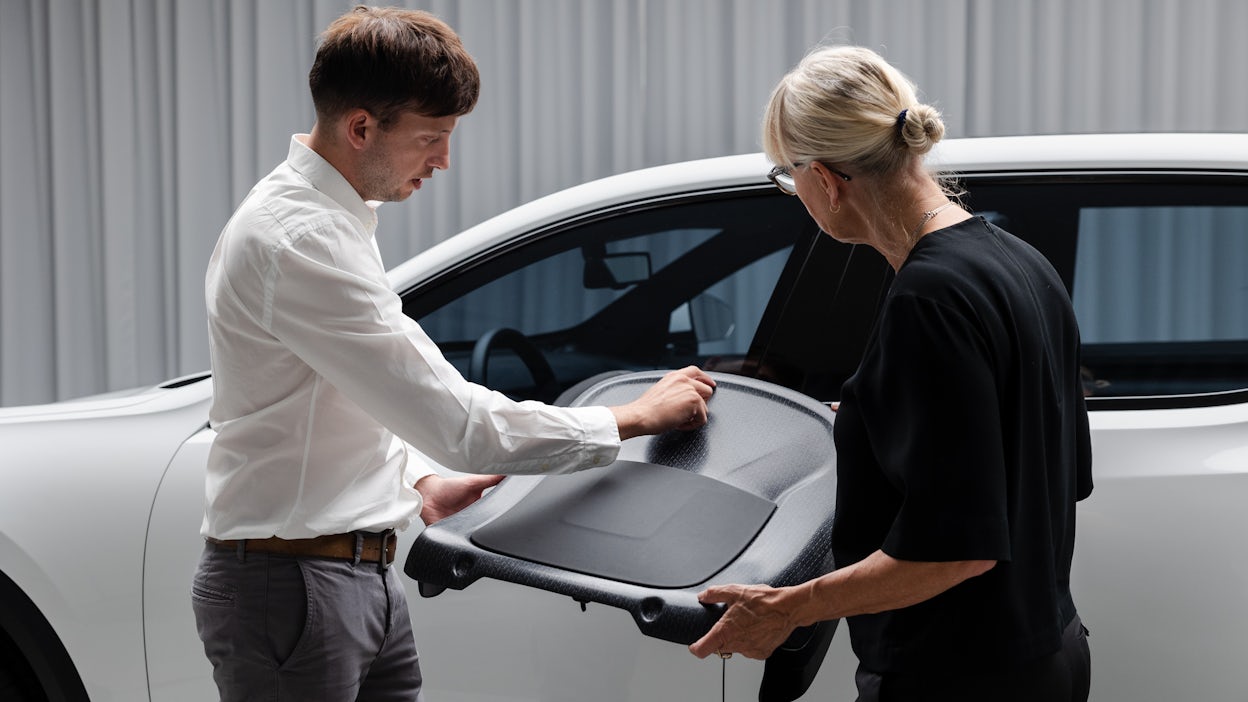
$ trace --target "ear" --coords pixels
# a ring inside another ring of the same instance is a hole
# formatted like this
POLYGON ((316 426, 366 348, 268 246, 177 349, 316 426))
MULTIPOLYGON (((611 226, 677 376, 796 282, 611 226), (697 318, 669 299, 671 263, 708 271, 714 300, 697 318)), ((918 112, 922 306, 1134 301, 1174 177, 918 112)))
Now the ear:
POLYGON ((821 163, 817 161, 813 161, 807 166, 815 177, 815 183, 825 194, 830 206, 835 210, 839 210, 840 191, 843 181, 821 163))
POLYGON ((367 111, 360 107, 349 111, 340 121, 343 139, 354 149, 363 149, 370 139, 374 138, 375 132, 379 127, 379 122, 367 111))

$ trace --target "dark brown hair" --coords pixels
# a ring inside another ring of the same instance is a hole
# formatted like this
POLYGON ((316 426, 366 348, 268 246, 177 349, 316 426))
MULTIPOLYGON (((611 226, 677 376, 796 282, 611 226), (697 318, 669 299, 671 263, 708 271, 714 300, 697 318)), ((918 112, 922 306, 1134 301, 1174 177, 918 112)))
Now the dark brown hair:
POLYGON ((318 120, 330 122, 355 107, 367 110, 386 127, 403 112, 410 111, 429 117, 459 116, 470 112, 479 98, 479 71, 457 35, 448 25, 427 12, 403 9, 358 6, 330 24, 323 34, 309 78, 312 97, 318 120))

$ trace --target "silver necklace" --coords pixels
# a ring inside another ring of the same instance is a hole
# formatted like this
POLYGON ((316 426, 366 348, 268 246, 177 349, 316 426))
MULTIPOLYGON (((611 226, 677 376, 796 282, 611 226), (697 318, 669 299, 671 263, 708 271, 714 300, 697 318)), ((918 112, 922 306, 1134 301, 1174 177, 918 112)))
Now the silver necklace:
POLYGON ((916 240, 923 226, 942 211, 955 204, 951 199, 944 204, 932 210, 924 211, 921 220, 911 233, 910 238, 912 241, 916 240))

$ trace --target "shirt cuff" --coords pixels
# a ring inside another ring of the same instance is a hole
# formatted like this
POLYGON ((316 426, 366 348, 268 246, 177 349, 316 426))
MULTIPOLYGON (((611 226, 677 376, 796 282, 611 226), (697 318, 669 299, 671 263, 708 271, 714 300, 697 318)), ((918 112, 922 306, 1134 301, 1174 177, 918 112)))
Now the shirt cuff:
POLYGON ((577 413, 582 414, 581 420, 585 433, 585 444, 588 449, 588 463, 594 467, 604 466, 616 461, 621 443, 618 426, 613 412, 605 406, 592 407, 576 408, 577 413))
POLYGON ((427 476, 437 474, 437 470, 428 464, 423 456, 411 447, 405 444, 407 458, 403 478, 405 485, 414 489, 417 482, 427 476))

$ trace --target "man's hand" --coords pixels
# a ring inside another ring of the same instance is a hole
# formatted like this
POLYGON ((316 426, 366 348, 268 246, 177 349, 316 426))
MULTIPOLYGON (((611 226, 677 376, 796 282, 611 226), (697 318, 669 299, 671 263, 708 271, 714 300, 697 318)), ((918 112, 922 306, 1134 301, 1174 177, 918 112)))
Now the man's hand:
POLYGON ((658 434, 672 429, 691 430, 705 425, 707 421, 707 409, 706 400, 711 398, 716 382, 703 371, 694 366, 689 366, 680 370, 670 372, 633 402, 620 406, 610 408, 615 415, 621 440, 644 435, 658 434))
POLYGON ((500 475, 472 475, 448 478, 433 474, 420 479, 414 486, 424 499, 420 517, 426 525, 430 525, 463 509, 480 499, 485 490, 498 484, 505 477, 500 475))

